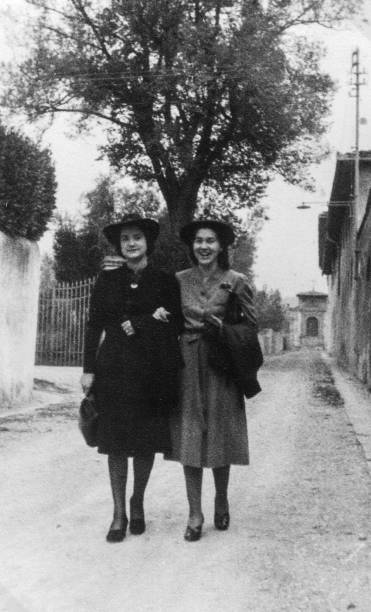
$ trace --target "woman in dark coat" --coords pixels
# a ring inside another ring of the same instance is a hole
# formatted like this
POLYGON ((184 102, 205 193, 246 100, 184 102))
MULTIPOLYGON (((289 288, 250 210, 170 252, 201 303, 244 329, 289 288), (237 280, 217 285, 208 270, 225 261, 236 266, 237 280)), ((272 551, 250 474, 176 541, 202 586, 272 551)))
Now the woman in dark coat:
POLYGON ((245 275, 228 268, 228 247, 234 240, 233 229, 226 224, 211 220, 191 222, 181 229, 180 236, 189 247, 194 266, 177 274, 181 289, 182 308, 186 326, 181 337, 181 346, 184 362, 181 377, 179 408, 171 415, 172 459, 183 463, 189 507, 189 517, 185 537, 188 542, 200 539, 204 519, 201 504, 201 492, 203 467, 212 468, 216 490, 214 514, 214 524, 217 530, 227 530, 230 521, 227 492, 231 464, 247 465, 249 461, 246 420, 242 388, 233 380, 211 367, 208 358, 208 342, 204 335, 205 323, 215 325, 220 334, 222 330, 223 320, 231 291, 236 294, 247 325, 257 328, 251 290, 245 275))
POLYGON ((129 456, 133 456, 134 488, 130 503, 130 517, 129 528, 132 534, 141 534, 145 529, 143 498, 156 452, 169 453, 171 448, 169 426, 169 413, 176 401, 178 376, 181 361, 178 340, 182 319, 178 284, 175 277, 154 269, 148 263, 147 255, 151 253, 159 231, 158 222, 133 215, 103 229, 104 234, 125 260, 125 265, 116 269, 102 272, 97 279, 92 295, 85 342, 84 371, 81 382, 85 393, 93 392, 98 412, 98 452, 107 454, 114 506, 113 519, 106 540, 112 542, 122 541, 125 536, 127 525, 125 494, 129 456))

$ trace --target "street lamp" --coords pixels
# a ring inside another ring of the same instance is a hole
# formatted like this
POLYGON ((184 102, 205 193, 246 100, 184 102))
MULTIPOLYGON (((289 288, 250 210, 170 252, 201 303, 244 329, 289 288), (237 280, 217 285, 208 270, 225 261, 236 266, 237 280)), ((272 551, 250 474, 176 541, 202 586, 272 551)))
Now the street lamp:
POLYGON ((350 204, 351 204, 352 200, 349 200, 345 201, 316 201, 300 202, 302 203, 295 208, 302 210, 309 209, 310 209, 312 205, 326 205, 329 207, 345 207, 349 208, 350 204))

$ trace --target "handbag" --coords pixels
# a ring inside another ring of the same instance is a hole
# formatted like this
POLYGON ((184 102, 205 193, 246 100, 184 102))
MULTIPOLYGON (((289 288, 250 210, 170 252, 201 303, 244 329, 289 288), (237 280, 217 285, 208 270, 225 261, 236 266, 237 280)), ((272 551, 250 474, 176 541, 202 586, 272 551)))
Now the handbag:
POLYGON ((78 426, 84 438, 87 445, 91 447, 94 447, 98 445, 97 440, 98 414, 96 408, 94 396, 90 394, 82 399, 79 410, 78 426))

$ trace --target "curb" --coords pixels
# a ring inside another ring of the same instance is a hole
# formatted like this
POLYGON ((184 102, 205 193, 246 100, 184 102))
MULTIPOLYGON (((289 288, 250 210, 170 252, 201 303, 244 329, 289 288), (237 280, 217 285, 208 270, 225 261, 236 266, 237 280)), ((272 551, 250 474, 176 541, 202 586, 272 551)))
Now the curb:
POLYGON ((323 354, 323 359, 330 367, 334 377, 335 385, 340 393, 344 401, 344 408, 353 427, 357 438, 363 449, 367 462, 368 471, 371 475, 371 395, 361 382, 349 373, 338 366, 333 358, 328 356, 327 354, 323 354))
POLYGON ((56 407, 61 405, 70 404, 74 404, 78 407, 82 398, 82 393, 70 392, 60 393, 54 392, 56 393, 38 391, 34 391, 31 399, 29 402, 20 404, 0 412, 0 421, 6 419, 20 415, 23 415, 31 413, 36 413, 38 410, 54 406, 56 407))

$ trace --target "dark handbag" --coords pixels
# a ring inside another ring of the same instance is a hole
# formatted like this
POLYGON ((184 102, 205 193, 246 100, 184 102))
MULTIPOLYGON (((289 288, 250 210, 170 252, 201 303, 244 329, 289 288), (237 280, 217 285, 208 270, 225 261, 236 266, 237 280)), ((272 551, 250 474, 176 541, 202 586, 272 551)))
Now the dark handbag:
POLYGON ((95 404, 94 396, 90 393, 89 396, 83 398, 80 405, 79 412, 78 425, 87 445, 93 447, 97 446, 97 437, 98 415, 95 404))

